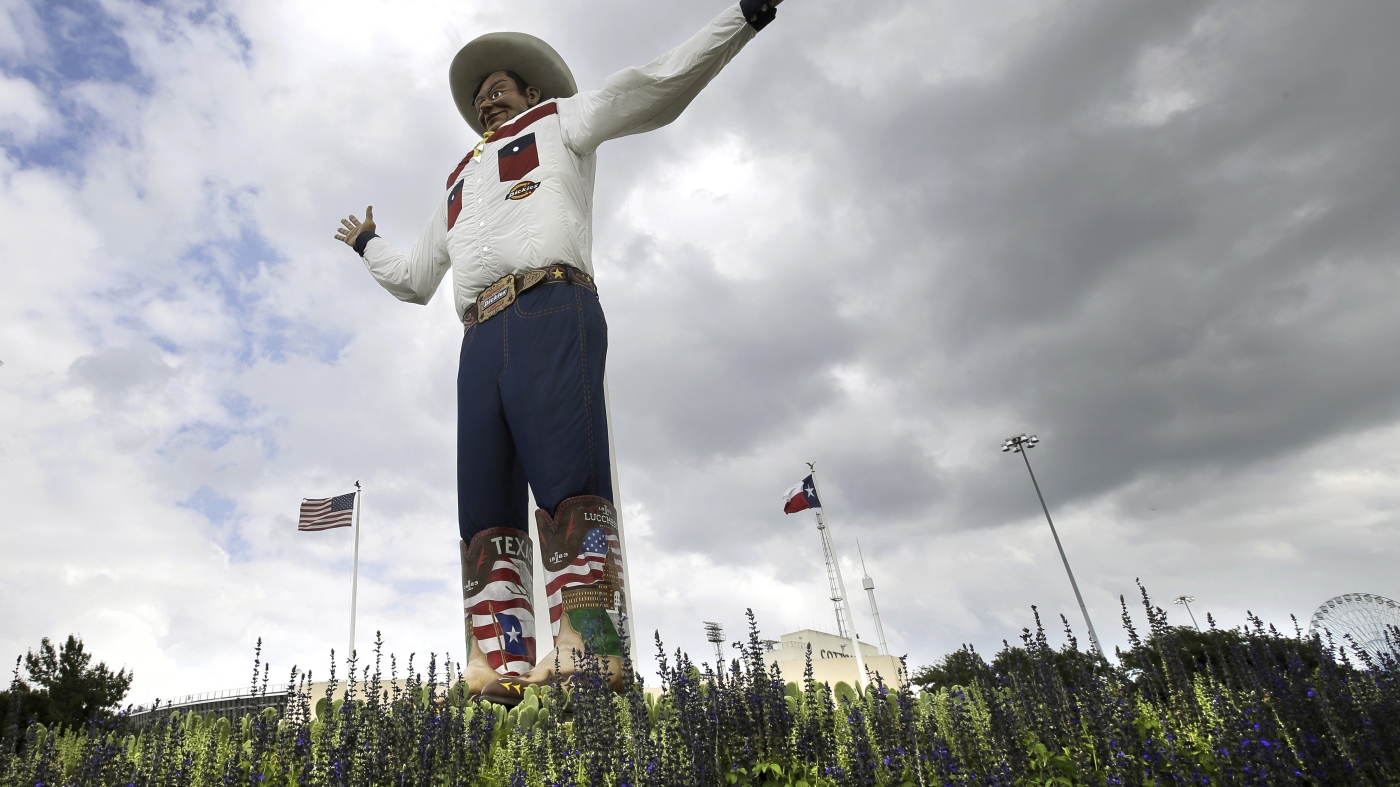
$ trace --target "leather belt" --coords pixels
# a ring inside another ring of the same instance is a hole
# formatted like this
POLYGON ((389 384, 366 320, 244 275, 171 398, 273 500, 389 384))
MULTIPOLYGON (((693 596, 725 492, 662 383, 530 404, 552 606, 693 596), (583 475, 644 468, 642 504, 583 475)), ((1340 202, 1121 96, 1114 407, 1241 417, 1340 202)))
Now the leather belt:
POLYGON ((598 289, 590 275, 570 265, 556 264, 505 276, 482 291, 473 304, 469 305, 462 319, 465 328, 469 328, 500 313, 514 303, 523 292, 537 285, 566 283, 581 286, 595 293, 598 289))

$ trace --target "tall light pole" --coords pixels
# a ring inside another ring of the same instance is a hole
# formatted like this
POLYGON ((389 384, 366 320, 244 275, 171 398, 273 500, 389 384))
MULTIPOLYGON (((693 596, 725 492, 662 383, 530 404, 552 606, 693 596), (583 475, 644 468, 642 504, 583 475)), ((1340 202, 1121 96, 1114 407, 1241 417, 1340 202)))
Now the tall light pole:
POLYGON ((1039 440, 1036 436, 1023 434, 1006 439, 1002 447, 1002 452, 1015 452, 1021 454, 1024 461, 1055 541, 1058 550, 1086 624, 1091 642, 1095 650, 1102 656, 1103 651, 1064 550, 1027 456, 1028 449, 1035 447, 1039 440))
POLYGON ((1200 632, 1200 628, 1189 606, 1190 603, 1196 601, 1194 596, 1183 595, 1176 598, 1173 603, 1177 604, 1184 605, 1197 631, 1200 632))

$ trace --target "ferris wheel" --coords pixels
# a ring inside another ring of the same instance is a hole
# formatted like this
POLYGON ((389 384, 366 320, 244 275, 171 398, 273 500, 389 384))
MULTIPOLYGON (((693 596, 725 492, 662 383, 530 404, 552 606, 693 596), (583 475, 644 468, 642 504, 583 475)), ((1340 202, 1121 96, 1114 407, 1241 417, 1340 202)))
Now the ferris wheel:
POLYGON ((1399 657, 1396 627, 1400 625, 1400 603, 1382 596, 1366 593, 1348 593, 1331 599, 1320 606, 1312 617, 1309 626, 1309 634, 1328 632, 1337 645, 1350 649, 1350 644, 1362 648, 1375 660, 1383 654, 1399 657))

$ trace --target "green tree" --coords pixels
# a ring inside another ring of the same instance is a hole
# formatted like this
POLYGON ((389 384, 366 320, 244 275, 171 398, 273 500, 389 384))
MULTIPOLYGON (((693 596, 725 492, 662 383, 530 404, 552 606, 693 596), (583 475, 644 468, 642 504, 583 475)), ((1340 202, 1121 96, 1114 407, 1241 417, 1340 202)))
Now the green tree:
POLYGON ((1027 681, 1041 680, 1037 674, 1037 659, 1042 667, 1051 667, 1066 686, 1077 686, 1113 668, 1107 662, 1094 653, 1082 651, 1067 645, 1060 649, 1038 648, 1031 649, 1014 646, 1007 646, 995 656, 990 666, 996 674, 1009 677, 1015 676, 1027 681), (1034 654, 1044 654, 1038 659, 1034 654))
POLYGON ((0 739, 11 752, 15 750, 20 736, 31 720, 39 720, 45 718, 48 699, 46 693, 34 691, 19 678, 19 666, 22 659, 16 659, 14 674, 8 690, 0 692, 0 739))
POLYGON ((945 656, 936 664, 919 667, 910 678, 911 683, 931 691, 955 685, 967 686, 975 684, 980 676, 988 675, 988 667, 980 655, 968 645, 945 656))
POLYGON ((29 680, 24 682, 16 676, 5 699, 3 712, 7 717, 18 710, 19 718, 5 720, 6 728, 11 724, 26 725, 32 718, 50 726, 58 724, 70 727, 81 727, 91 720, 109 718, 127 694, 133 675, 125 669, 114 672, 103 662, 92 663, 93 655, 85 650, 82 640, 70 634, 61 647, 56 647, 48 637, 43 638, 37 651, 28 651, 23 661, 29 680))
POLYGON ((1238 672, 1275 667, 1282 668, 1293 662, 1300 663, 1310 672, 1320 667, 1317 655, 1308 639, 1281 636, 1276 632, 1265 634, 1262 630, 1250 633, 1240 629, 1210 629, 1199 631, 1189 626, 1164 628, 1130 650, 1117 653, 1124 668, 1148 673, 1169 674, 1172 668, 1179 668, 1187 679, 1199 674, 1212 673, 1229 679, 1238 672))

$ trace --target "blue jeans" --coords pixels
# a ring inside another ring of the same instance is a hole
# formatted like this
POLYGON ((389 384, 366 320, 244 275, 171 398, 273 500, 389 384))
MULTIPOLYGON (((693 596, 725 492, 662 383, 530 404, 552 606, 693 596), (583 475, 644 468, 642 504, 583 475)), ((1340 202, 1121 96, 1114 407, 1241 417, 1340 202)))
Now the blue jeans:
POLYGON ((603 384, 607 343, 606 322, 595 292, 572 283, 542 283, 526 291, 505 311, 466 330, 461 348, 458 384, 458 486, 460 535, 468 544, 477 532, 502 526, 527 531, 527 482, 539 506, 552 515, 560 502, 577 495, 597 495, 612 501, 612 485, 603 384))

